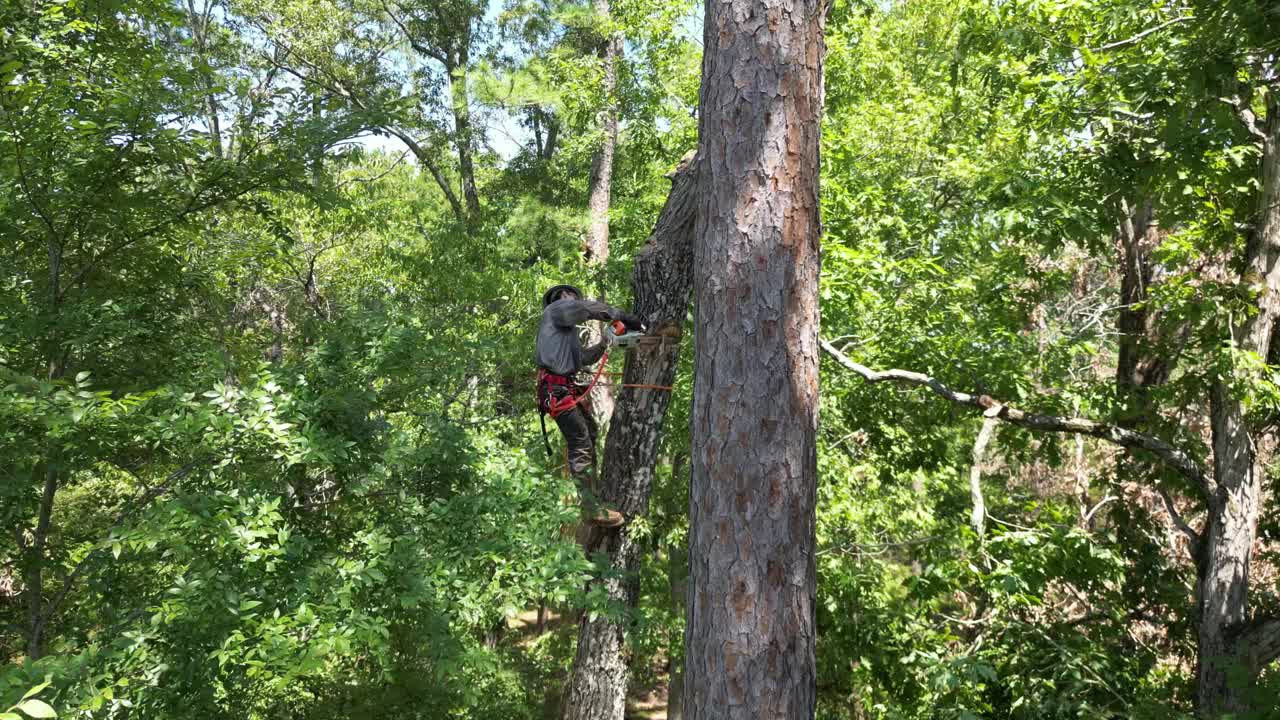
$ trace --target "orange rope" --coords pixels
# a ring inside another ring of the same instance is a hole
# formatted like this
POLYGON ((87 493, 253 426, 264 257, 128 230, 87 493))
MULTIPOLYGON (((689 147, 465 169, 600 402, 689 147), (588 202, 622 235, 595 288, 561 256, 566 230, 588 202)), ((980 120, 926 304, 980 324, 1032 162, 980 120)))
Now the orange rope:
POLYGON ((649 384, 621 383, 603 383, 602 386, 609 387, 620 387, 631 388, 650 389, 664 391, 673 391, 673 386, 664 386, 649 384))

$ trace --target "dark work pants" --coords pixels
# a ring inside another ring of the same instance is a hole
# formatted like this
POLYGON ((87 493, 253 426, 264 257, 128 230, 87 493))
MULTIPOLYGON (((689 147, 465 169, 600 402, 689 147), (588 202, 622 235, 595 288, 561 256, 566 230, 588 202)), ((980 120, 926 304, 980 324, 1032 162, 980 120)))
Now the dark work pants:
POLYGON ((595 483, 596 444, 598 428, 587 404, 581 403, 571 409, 557 416, 555 421, 565 439, 567 447, 569 472, 578 484, 584 505, 590 507, 595 505, 597 489, 595 483))

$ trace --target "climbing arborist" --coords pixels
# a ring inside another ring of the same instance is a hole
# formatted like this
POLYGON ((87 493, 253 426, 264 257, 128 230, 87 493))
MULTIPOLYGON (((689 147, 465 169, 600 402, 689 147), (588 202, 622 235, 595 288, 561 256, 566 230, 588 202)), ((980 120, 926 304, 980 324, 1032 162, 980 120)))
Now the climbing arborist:
POLYGON ((630 332, 645 332, 645 323, 641 318, 601 302, 583 298, 581 290, 571 285, 555 285, 543 295, 543 313, 536 341, 536 362, 539 368, 537 394, 546 440, 545 415, 551 415, 564 437, 568 450, 568 467, 578 486, 585 514, 593 525, 615 527, 625 522, 622 514, 602 506, 598 500, 595 476, 597 426, 591 414, 588 396, 590 385, 579 382, 578 374, 583 368, 602 360, 614 335, 607 326, 602 332, 600 342, 584 349, 579 340, 577 326, 588 320, 620 322, 630 332))

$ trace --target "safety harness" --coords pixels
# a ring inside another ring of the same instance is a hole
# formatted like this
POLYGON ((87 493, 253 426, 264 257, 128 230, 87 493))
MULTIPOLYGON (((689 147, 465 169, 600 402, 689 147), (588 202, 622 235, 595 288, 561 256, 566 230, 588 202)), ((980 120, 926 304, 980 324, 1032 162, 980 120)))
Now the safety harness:
POLYGON ((591 391, 603 374, 608 358, 607 350, 602 356, 597 369, 590 382, 584 387, 574 382, 572 376, 560 375, 548 372, 543 368, 539 368, 536 389, 537 399, 540 412, 540 421, 545 447, 549 458, 553 454, 549 440, 545 422, 546 416, 550 415, 553 420, 562 414, 575 408, 591 391), (574 388, 580 388, 582 392, 574 393, 574 388))

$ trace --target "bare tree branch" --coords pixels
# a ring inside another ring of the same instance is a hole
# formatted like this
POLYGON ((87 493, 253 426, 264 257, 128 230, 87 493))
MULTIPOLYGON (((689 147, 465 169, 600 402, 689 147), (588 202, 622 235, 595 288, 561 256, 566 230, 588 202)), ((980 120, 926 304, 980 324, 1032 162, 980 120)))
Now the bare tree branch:
POLYGON ((1035 431, 1080 434, 1099 438, 1123 447, 1147 450, 1208 493, 1208 480, 1203 468, 1186 452, 1158 438, 1121 427, 1084 418, 1073 418, 1029 413, 998 402, 986 395, 975 395, 953 390, 934 378, 917 372, 897 369, 874 371, 853 361, 825 340, 820 340, 821 347, 842 366, 856 373, 869 383, 889 381, 926 387, 939 396, 955 404, 969 406, 986 411, 997 407, 996 417, 1011 424, 1035 431))
POLYGON ((375 182, 390 174, 399 167, 410 151, 407 148, 386 170, 371 176, 355 177, 344 180, 335 185, 336 190, 351 184, 366 184, 375 182))
POLYGON ((1259 124, 1257 117, 1250 106, 1249 99, 1238 96, 1224 97, 1218 99, 1233 108, 1243 127, 1255 139, 1264 141, 1268 138, 1266 133, 1259 124))
POLYGON ((1201 535, 1189 525, 1178 511, 1170 495, 1162 488, 1156 488, 1164 504, 1171 521, 1189 540, 1192 558, 1198 560, 1200 554, 1201 542, 1201 535))
POLYGON ((1166 28, 1179 23, 1195 20, 1194 16, 1180 16, 1138 33, 1132 37, 1100 46, 1097 51, 1107 51, 1119 49, 1136 44, 1145 38, 1166 28))

